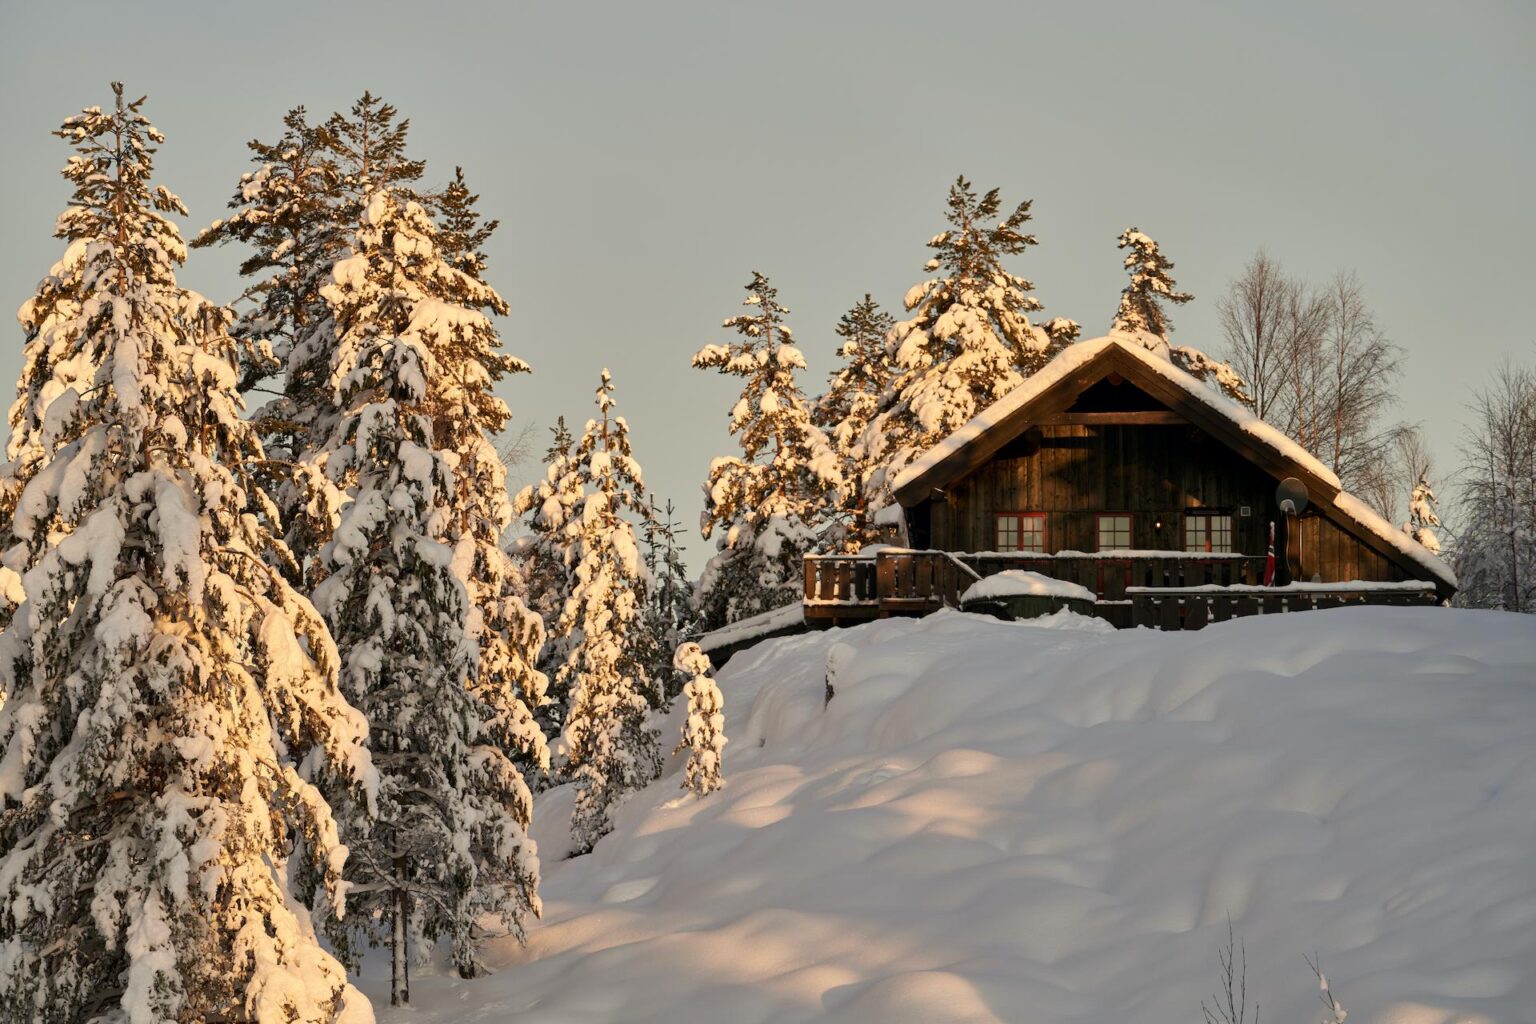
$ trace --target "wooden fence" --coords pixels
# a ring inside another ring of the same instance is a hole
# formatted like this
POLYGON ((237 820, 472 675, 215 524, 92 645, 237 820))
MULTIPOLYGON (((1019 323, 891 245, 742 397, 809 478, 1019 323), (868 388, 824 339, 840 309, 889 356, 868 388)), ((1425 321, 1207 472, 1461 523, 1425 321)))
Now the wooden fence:
POLYGON ((1312 585, 1295 588, 1238 587, 1230 589, 1133 587, 1128 589, 1132 612, 1130 624, 1166 630, 1197 630, 1212 622, 1219 622, 1241 617, 1329 609, 1360 605, 1428 606, 1440 603, 1433 583, 1417 584, 1364 584, 1312 585))

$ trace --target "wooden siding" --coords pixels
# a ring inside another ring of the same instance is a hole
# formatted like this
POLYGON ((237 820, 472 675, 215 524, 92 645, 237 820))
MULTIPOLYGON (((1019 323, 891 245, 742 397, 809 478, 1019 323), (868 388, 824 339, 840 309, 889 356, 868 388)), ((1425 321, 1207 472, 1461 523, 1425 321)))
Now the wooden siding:
MULTIPOLYGON (((1132 514, 1132 549, 1183 550, 1183 512, 1201 509, 1232 515, 1234 553, 1264 555, 1269 521, 1281 519, 1273 498, 1278 480, 1194 424, 1104 424, 1060 423, 1036 426, 1003 447, 991 460, 944 487, 942 496, 912 508, 914 525, 920 530, 926 518, 927 536, 913 542, 943 550, 971 553, 995 548, 994 519, 999 512, 1043 512, 1046 516, 1046 552, 1097 550, 1096 513, 1116 512, 1132 514), (1248 517, 1239 515, 1243 505, 1251 509, 1248 517)), ((1307 577, 1318 573, 1325 582, 1355 580, 1397 581, 1406 578, 1401 568, 1311 508, 1300 520, 1302 566, 1307 577)))

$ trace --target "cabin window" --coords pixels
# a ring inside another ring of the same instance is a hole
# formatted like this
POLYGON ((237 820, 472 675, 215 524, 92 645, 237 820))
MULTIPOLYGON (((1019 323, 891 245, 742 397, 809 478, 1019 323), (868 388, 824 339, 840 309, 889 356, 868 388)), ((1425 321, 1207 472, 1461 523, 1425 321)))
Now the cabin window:
POLYGON ((1117 513, 1097 514, 1098 551, 1105 551, 1130 549, 1132 545, 1131 529, 1132 525, 1132 518, 1130 514, 1117 513))
POLYGON ((995 550, 1001 552, 1022 552, 1040 554, 1045 552, 1044 534, 1045 528, 1045 513, 1003 513, 996 516, 995 541, 995 550))
POLYGON ((1218 553, 1232 553, 1232 518, 1230 514, 1220 513, 1192 513, 1185 514, 1185 546, 1187 552, 1218 553))

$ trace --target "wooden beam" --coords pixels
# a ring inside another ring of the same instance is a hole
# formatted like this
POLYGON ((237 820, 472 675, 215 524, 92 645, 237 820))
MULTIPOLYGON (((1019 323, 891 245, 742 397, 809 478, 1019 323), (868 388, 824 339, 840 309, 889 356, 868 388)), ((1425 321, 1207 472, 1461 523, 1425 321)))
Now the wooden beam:
POLYGON ((1041 426, 1053 425, 1117 425, 1140 426, 1163 425, 1187 425, 1190 421, 1178 412, 1167 410, 1108 412, 1064 412, 1035 418, 1034 423, 1041 426))

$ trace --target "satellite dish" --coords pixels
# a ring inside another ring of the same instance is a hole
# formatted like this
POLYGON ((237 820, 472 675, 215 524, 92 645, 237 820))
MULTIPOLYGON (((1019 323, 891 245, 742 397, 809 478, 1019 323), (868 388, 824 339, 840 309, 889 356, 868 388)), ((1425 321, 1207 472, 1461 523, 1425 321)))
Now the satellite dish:
POLYGON ((1308 493, 1304 484, 1298 479, 1294 477, 1287 477, 1281 481, 1276 492, 1277 503, 1282 511, 1299 515, 1306 507, 1308 503, 1308 493))

